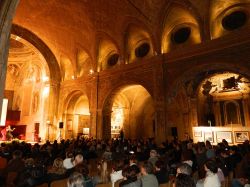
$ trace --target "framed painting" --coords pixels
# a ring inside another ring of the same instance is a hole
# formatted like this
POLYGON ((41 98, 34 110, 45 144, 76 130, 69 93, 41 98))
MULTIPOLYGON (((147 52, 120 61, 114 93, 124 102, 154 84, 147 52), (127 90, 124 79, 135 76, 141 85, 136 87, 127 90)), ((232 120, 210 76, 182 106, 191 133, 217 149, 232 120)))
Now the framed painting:
POLYGON ((214 142, 214 138, 213 133, 212 131, 206 131, 208 132, 204 132, 204 140, 205 142, 208 141, 212 143, 214 142))
POLYGON ((194 130, 194 137, 202 137, 202 131, 198 130, 194 130))
POLYGON ((247 140, 249 140, 249 132, 245 131, 236 131, 238 132, 234 132, 235 140, 236 143, 242 143, 246 141, 247 140))
POLYGON ((216 132, 216 137, 217 143, 223 142, 222 141, 224 138, 228 143, 232 144, 233 142, 232 136, 232 132, 230 131, 220 131, 216 132))

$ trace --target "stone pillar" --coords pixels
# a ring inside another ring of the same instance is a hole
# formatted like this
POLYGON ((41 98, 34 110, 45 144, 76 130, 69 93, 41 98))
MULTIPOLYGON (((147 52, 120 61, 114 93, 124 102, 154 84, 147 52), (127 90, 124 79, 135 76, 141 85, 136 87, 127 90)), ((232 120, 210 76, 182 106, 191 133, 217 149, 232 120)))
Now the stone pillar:
POLYGON ((246 98, 242 100, 243 111, 244 113, 245 126, 249 126, 249 109, 248 108, 249 98, 246 98))
POLYGON ((102 130, 103 135, 102 138, 105 139, 110 139, 111 137, 111 119, 112 111, 108 111, 104 113, 102 119, 103 117, 102 130))
MULTIPOLYGON (((7 66, 8 52, 9 48, 10 32, 13 16, 15 12, 17 6, 19 2, 19 0, 1 0, 0 3, 0 50, 0 112, 2 108, 3 92, 4 94, 5 84, 6 74, 7 66)), ((0 118, 1 116, 1 111, 0 113, 0 118)))
POLYGON ((155 109, 156 113, 155 118, 155 139, 157 144, 159 144, 161 143, 167 139, 166 126, 165 120, 166 120, 165 112, 164 107, 164 101, 157 101, 155 105, 155 109))
POLYGON ((190 98, 188 99, 189 101, 189 123, 187 129, 188 127, 187 131, 190 137, 192 137, 192 127, 194 126, 198 126, 198 120, 197 105, 197 99, 195 98, 190 98))

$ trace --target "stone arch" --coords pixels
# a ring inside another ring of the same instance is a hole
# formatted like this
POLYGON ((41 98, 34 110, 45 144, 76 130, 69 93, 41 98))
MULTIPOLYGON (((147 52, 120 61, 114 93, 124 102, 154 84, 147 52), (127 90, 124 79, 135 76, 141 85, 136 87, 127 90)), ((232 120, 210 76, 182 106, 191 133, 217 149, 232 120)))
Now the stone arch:
POLYGON ((114 39, 106 33, 100 32, 97 35, 98 44, 97 45, 97 70, 98 72, 103 70, 115 67, 120 65, 121 63, 121 58, 122 60, 120 49, 118 46, 118 45, 114 39))
POLYGON ((78 49, 76 57, 77 58, 76 61, 76 74, 77 78, 80 77, 85 76, 89 74, 90 70, 93 70, 93 67, 92 60, 89 54, 86 50, 80 49, 78 49))
POLYGON ((130 138, 136 138, 136 132, 138 137, 154 137, 155 133, 154 125, 155 121, 155 105, 152 97, 150 93, 145 87, 140 84, 128 84, 117 87, 110 92, 105 100, 102 110, 103 121, 102 126, 100 129, 102 132, 102 137, 105 138, 115 137, 119 136, 119 132, 122 128, 126 136, 130 138), (138 129, 142 128, 146 130, 140 133, 138 129), (149 115, 144 115, 147 113, 149 115), (120 117, 120 119, 117 118, 120 117), (138 123, 141 122, 141 124, 138 123))
MULTIPOLYGON (((3 90, 4 92, 6 74, 7 66, 7 62, 9 45, 9 41, 11 26, 13 17, 15 13, 19 0, 7 1, 9 0, 1 0, 0 3, 0 50, 0 111, 2 110, 3 90)), ((0 117, 1 119, 1 115, 0 113, 0 117)))
POLYGON ((74 77, 74 70, 70 59, 67 57, 63 55, 61 55, 60 60, 60 67, 62 79, 64 81, 74 79, 75 75, 74 77))
POLYGON ((82 132, 82 128, 87 128, 91 129, 90 126, 90 105, 89 100, 87 94, 80 90, 74 90, 69 93, 65 98, 63 102, 63 108, 62 121, 63 121, 65 125, 64 132, 64 137, 66 138, 70 138, 75 137, 81 134, 82 132))
POLYGON ((190 3, 189 4, 177 2, 173 2, 175 3, 168 4, 168 5, 165 11, 165 17, 163 23, 162 33, 161 48, 162 53, 166 53, 177 48, 189 45, 200 43, 203 39, 203 35, 202 22, 200 16, 190 3), (184 37, 183 41, 178 42, 174 40, 174 36, 176 35, 179 30, 180 33, 182 28, 189 29, 182 36, 184 37))
POLYGON ((226 1, 224 0, 216 3, 212 2, 211 4, 210 11, 210 21, 209 19, 210 24, 210 28, 211 38, 214 39, 218 38, 231 32, 235 30, 244 29, 244 27, 250 23, 250 3, 240 0, 230 1, 226 1), (240 27, 236 29, 232 30, 226 30, 222 25, 222 21, 225 16, 227 16, 236 11, 239 11, 245 13, 247 17, 246 23, 240 27))
MULTIPOLYGON (((249 80, 250 75, 249 72, 249 68, 245 67, 235 64, 231 64, 227 62, 222 66, 218 63, 210 63, 203 65, 194 66, 192 69, 188 70, 179 76, 173 83, 168 85, 171 89, 166 93, 167 103, 167 122, 171 127, 171 124, 176 124, 176 125, 180 131, 179 132, 180 137, 184 137, 186 133, 192 134, 192 127, 200 125, 208 125, 204 123, 207 117, 218 121, 217 116, 214 117, 210 115, 204 116, 205 113, 210 114, 208 110, 200 113, 201 109, 197 106, 199 102, 198 97, 200 90, 201 84, 205 79, 214 75, 223 73, 228 72, 232 72, 236 74, 241 75, 249 80), (202 115, 202 118, 198 117, 202 115)), ((246 118, 249 119, 248 115, 246 118)))
POLYGON ((155 41, 153 36, 148 27, 143 24, 139 22, 131 21, 132 22, 128 22, 126 26, 127 26, 124 32, 125 33, 124 37, 125 55, 125 62, 126 64, 131 63, 135 62, 134 61, 143 59, 151 57, 156 54, 155 53, 155 41), (142 44, 147 44, 147 49, 143 48, 145 52, 140 55, 136 55, 136 50, 138 50, 141 46, 142 48, 142 52, 143 50, 142 44))
POLYGON ((61 81, 60 69, 59 64, 55 56, 49 47, 37 36, 33 33, 27 29, 15 24, 12 24, 11 33, 20 37, 24 39, 30 43, 41 52, 45 59, 48 64, 49 69, 51 76, 52 81, 58 83, 61 81))

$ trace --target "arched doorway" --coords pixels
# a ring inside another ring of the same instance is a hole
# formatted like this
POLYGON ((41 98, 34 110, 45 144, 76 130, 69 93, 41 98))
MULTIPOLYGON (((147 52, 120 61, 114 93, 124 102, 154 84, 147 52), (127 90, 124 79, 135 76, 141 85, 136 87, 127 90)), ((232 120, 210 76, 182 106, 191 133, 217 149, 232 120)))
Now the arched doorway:
POLYGON ((65 109, 64 116, 65 132, 64 137, 67 139, 74 138, 80 135, 87 135, 89 134, 90 124, 90 116, 89 105, 89 101, 86 95, 80 91, 73 91, 68 97, 65 104, 66 108, 65 109))
POLYGON ((103 111, 103 137, 106 138, 111 138, 109 137, 115 138, 119 136, 121 129, 124 131, 125 138, 129 138, 133 139, 138 138, 151 138, 155 136, 155 111, 153 99, 149 93, 143 86, 139 85, 128 85, 130 86, 125 86, 112 92, 110 96, 106 101, 103 111))

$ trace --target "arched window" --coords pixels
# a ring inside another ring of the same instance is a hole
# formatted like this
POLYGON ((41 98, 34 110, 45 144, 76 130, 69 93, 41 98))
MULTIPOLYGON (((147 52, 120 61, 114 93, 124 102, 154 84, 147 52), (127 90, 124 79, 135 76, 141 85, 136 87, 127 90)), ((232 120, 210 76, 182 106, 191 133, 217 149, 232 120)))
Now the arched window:
POLYGON ((227 101, 229 102, 225 102, 224 107, 224 114, 226 121, 225 120, 226 124, 226 125, 231 124, 241 124, 240 115, 240 108, 238 103, 234 101, 227 101))

